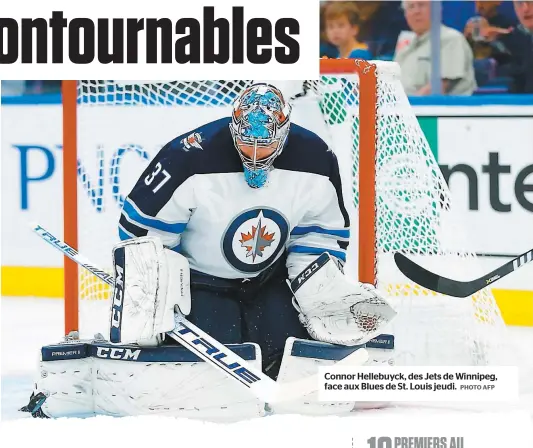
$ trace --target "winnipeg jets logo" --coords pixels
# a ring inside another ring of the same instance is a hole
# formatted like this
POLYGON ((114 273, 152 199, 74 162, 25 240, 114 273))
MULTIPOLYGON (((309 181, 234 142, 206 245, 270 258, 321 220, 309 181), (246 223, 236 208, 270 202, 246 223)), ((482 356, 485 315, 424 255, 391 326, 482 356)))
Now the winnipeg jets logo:
POLYGON ((222 251, 228 263, 232 265, 236 270, 247 273, 254 272, 259 272, 274 262, 283 250, 288 237, 289 224, 286 218, 278 211, 268 208, 255 208, 240 213, 231 221, 222 238, 222 251))
POLYGON ((245 234, 241 233, 242 240, 240 238, 241 246, 247 250, 246 257, 252 257, 254 263, 257 257, 263 257, 263 253, 266 248, 271 246, 274 240, 274 233, 269 233, 266 229, 266 225, 262 226, 262 218, 264 218, 261 211, 258 218, 258 222, 256 226, 252 226, 252 231, 245 234))
POLYGON ((201 147, 202 138, 200 134, 198 133, 193 133, 180 141, 182 142, 184 151, 188 152, 192 147, 203 150, 202 145, 201 147))

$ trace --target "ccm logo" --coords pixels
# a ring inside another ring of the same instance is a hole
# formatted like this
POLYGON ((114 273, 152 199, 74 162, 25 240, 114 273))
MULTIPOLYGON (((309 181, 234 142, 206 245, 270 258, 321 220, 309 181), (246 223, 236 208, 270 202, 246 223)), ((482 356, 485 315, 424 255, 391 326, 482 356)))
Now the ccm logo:
POLYGON ((129 349, 117 348, 97 347, 97 357, 106 359, 125 360, 137 360, 141 352, 141 349, 133 350, 129 349))
POLYGON ((116 280, 115 289, 113 298, 112 317, 112 326, 116 328, 120 328, 122 307, 123 299, 123 268, 117 264, 116 269, 116 280))
POLYGON ((298 283, 299 285, 303 282, 315 272, 320 267, 318 263, 314 263, 304 271, 298 278, 298 283))

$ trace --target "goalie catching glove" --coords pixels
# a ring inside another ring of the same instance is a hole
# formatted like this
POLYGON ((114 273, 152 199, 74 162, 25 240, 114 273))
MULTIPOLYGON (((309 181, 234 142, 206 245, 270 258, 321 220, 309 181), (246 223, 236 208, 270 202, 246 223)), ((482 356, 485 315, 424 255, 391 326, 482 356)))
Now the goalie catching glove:
POLYGON ((299 313, 299 319, 306 328, 310 336, 317 340, 334 344, 350 346, 363 344, 382 333, 382 328, 392 320, 397 314, 373 285, 350 281, 340 270, 336 261, 328 253, 324 253, 312 263, 289 284, 294 295, 293 304, 299 313))

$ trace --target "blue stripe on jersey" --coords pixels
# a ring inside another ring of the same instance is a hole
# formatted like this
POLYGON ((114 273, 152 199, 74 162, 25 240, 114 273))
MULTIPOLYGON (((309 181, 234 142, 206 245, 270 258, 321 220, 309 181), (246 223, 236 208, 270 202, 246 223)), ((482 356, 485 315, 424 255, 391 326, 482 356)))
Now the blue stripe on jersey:
POLYGON ((127 240, 132 238, 134 238, 130 235, 119 226, 118 230, 119 234, 119 237, 121 241, 127 240))
POLYGON ((180 253, 181 249, 181 244, 177 244, 176 246, 172 247, 169 248, 169 249, 178 253, 180 253))
POLYGON ((320 255, 326 252, 335 257, 346 263, 346 253, 340 250, 336 250, 327 248, 322 248, 300 245, 293 245, 288 248, 288 252, 307 254, 320 255))
POLYGON ((182 233, 188 224, 181 222, 176 222, 174 223, 168 222, 142 214, 128 199, 124 202, 123 213, 132 221, 138 223, 144 226, 163 231, 176 234, 182 233))
POLYGON ((321 227, 317 225, 310 226, 298 226, 293 229, 290 236, 299 236, 304 235, 310 233, 317 233, 321 234, 328 235, 349 239, 350 237, 350 229, 329 229, 321 227))
POLYGON ((147 236, 148 230, 140 227, 140 226, 133 223, 129 221, 124 213, 121 214, 119 221, 119 225, 125 232, 133 237, 138 237, 147 236))

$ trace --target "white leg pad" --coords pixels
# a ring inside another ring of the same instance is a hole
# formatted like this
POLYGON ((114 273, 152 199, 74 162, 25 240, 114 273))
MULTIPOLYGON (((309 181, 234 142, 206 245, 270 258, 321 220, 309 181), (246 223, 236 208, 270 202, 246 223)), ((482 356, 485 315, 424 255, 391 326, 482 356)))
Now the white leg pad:
MULTIPOLYGON (((319 367, 331 366, 353 352, 357 347, 340 346, 322 342, 289 338, 286 343, 281 366, 277 381, 283 383, 293 381, 317 374, 319 367)), ((374 402, 360 403, 351 401, 343 402, 326 402, 318 400, 318 392, 314 392, 294 402, 287 402, 271 405, 272 411, 276 414, 333 415, 349 414, 353 409, 382 407, 387 404, 374 402)), ((393 364, 394 338, 389 335, 381 335, 364 345, 370 357, 365 365, 376 366, 393 364)))
MULTIPOLYGON (((51 418, 70 417, 84 417, 100 415, 112 416, 165 415, 215 421, 232 421, 263 416, 265 404, 235 381, 201 360, 181 346, 147 347, 115 345, 103 342, 88 343, 66 344, 43 347, 38 378, 36 382, 35 393, 43 392, 47 397, 42 407, 43 412, 51 418)), ((238 344, 230 347, 257 368, 261 368, 260 348, 255 344, 238 344)))

